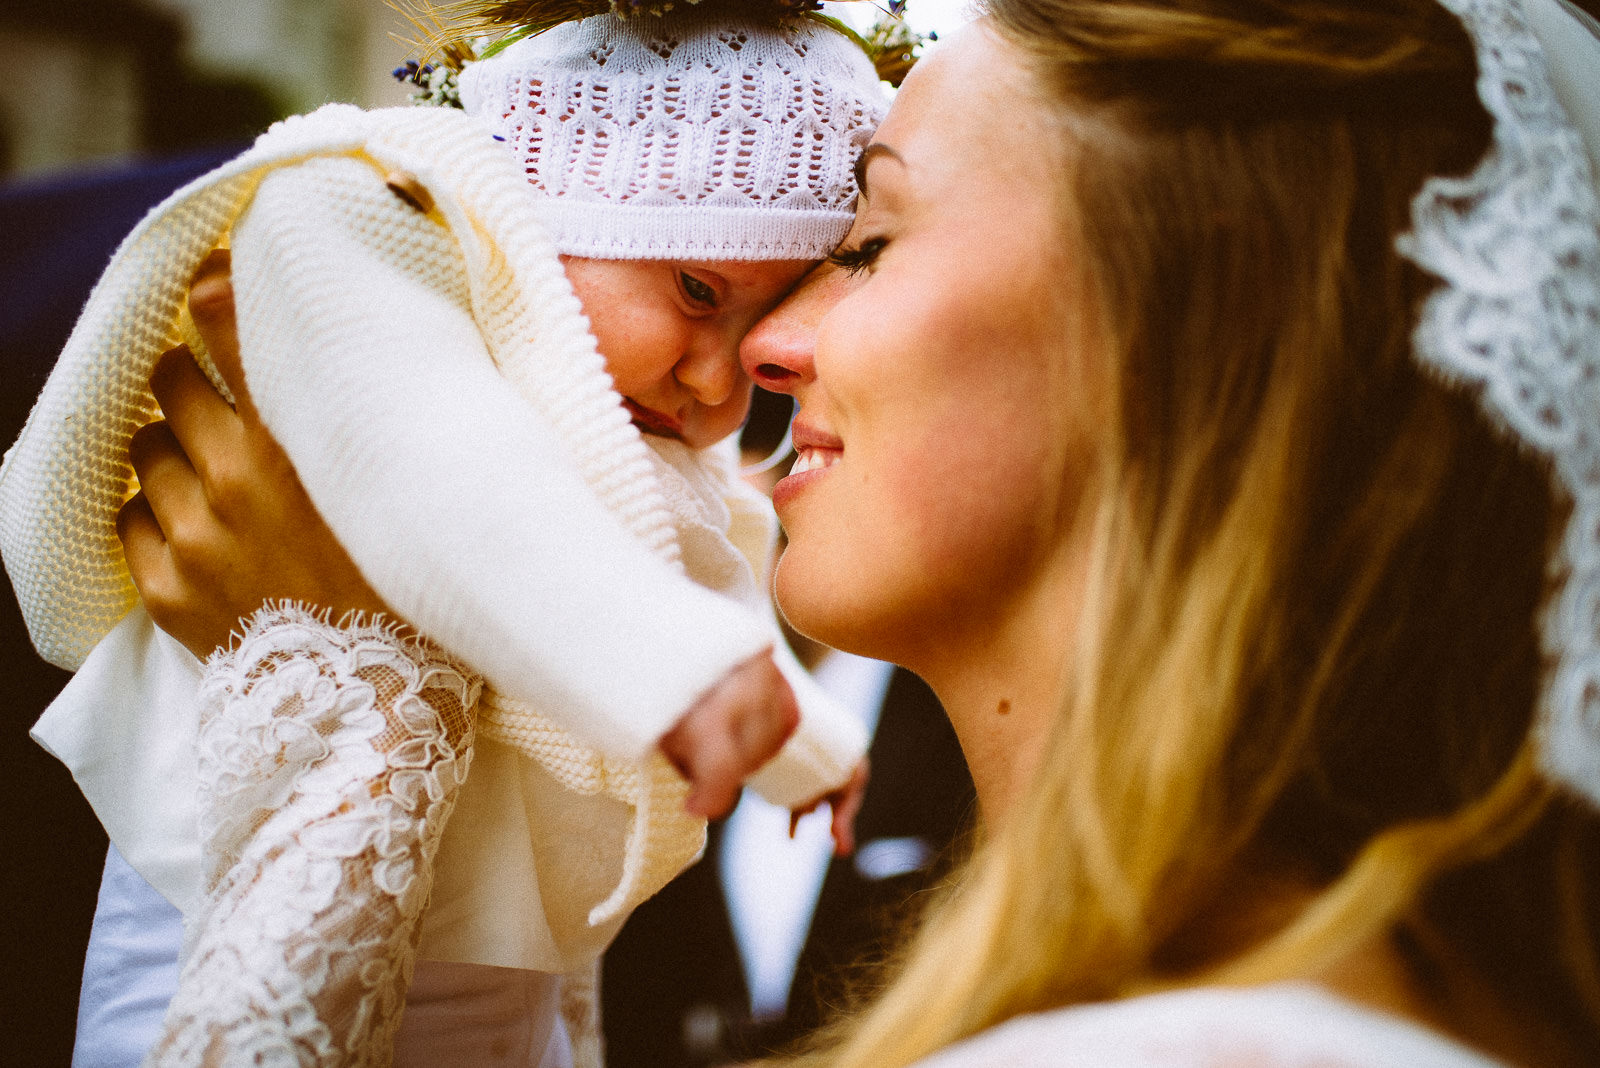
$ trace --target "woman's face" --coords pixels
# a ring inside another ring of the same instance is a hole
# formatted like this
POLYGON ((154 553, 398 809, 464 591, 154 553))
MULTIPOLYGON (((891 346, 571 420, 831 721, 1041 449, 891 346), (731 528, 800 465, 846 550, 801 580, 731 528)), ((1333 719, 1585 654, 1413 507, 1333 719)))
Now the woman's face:
POLYGON ((1088 427, 1084 313, 1064 196, 1070 162, 1061 129, 1019 53, 980 23, 939 47, 909 78, 863 159, 859 216, 838 257, 855 272, 824 267, 749 336, 741 352, 745 366, 759 385, 794 395, 800 403, 794 438, 801 457, 773 496, 790 541, 775 578, 779 602, 795 627, 829 644, 917 667, 960 637, 981 639, 1041 596, 1062 565, 1067 531, 1080 493, 1088 427))

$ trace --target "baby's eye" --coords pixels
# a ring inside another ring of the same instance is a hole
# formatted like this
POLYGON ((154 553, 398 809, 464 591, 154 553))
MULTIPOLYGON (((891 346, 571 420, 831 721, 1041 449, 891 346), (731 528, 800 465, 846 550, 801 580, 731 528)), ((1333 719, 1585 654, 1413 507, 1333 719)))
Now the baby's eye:
POLYGON ((691 301, 713 308, 717 306, 717 293, 713 287, 685 272, 680 272, 680 279, 685 293, 691 301))
POLYGON ((839 247, 828 256, 828 262, 845 270, 852 275, 871 268, 887 244, 887 240, 880 237, 875 237, 864 240, 860 245, 853 248, 839 247))

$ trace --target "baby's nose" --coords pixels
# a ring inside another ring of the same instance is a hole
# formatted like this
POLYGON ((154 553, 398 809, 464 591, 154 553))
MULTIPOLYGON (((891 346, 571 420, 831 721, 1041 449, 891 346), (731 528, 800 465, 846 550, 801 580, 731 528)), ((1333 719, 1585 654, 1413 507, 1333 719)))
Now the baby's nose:
POLYGON ((714 334, 708 332, 698 336, 677 366, 676 375, 679 382, 692 393, 697 401, 708 406, 718 406, 729 400, 737 389, 744 385, 745 377, 739 362, 738 347, 719 332, 714 334))

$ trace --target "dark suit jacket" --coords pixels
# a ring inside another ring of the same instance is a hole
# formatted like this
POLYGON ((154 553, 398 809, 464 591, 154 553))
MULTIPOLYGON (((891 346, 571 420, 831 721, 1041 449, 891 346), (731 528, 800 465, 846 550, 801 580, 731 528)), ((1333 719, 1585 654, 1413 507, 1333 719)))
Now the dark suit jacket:
POLYGON ((720 826, 713 826, 705 857, 634 913, 605 957, 602 982, 603 1022, 609 1068, 697 1068, 741 1060, 778 1048, 817 1026, 830 1006, 838 1006, 850 973, 881 956, 921 896, 948 866, 958 834, 974 810, 972 786, 952 730, 931 691, 914 675, 897 669, 890 685, 870 752, 872 775, 857 826, 860 859, 834 858, 825 877, 809 934, 798 962, 785 1018, 757 1025, 749 1019, 747 990, 717 871, 720 826), (930 848, 930 862, 915 871, 876 878, 872 859, 884 857, 888 839, 921 838, 930 848))

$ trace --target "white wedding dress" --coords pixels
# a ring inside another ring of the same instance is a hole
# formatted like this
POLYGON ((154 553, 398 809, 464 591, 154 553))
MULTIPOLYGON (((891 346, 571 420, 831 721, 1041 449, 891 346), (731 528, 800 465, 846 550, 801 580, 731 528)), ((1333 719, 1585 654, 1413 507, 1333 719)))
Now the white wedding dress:
POLYGON ((1200 988, 1133 998, 1124 1001, 1075 1007, 1016 1018, 919 1062, 918 1068, 1058 1068, 1081 1065, 1097 1068, 1507 1068, 1501 1063, 1408 1021, 1353 1004, 1314 986, 1288 983, 1254 988, 1200 988))
POLYGON ((339 630, 291 607, 259 613, 236 648, 209 661, 201 694, 200 765, 206 901, 187 935, 178 993, 169 1006, 164 1032, 146 1064, 387 1065, 412 975, 419 922, 430 895, 433 856, 470 762, 473 731, 469 714, 479 696, 481 681, 431 645, 374 625, 339 630))

